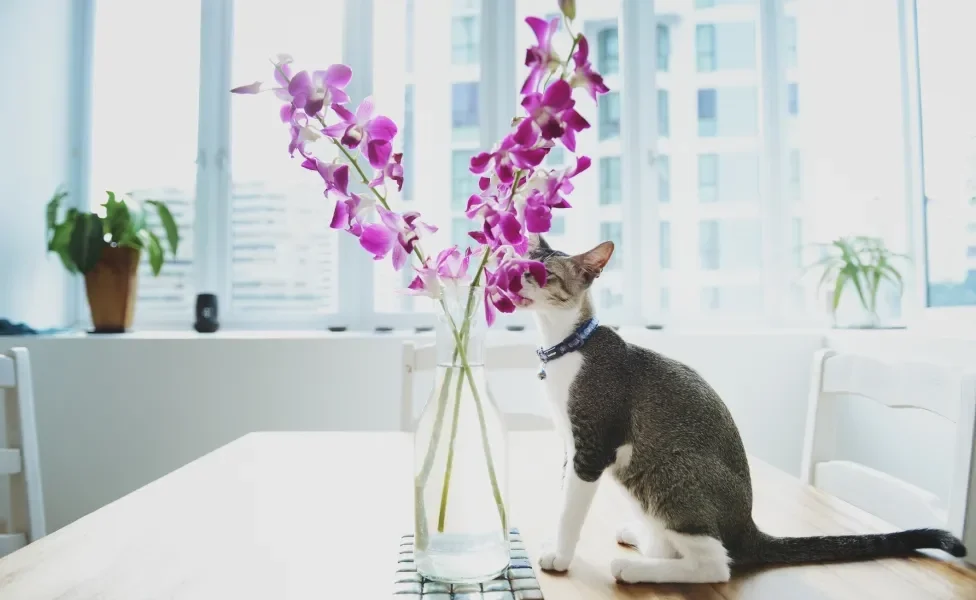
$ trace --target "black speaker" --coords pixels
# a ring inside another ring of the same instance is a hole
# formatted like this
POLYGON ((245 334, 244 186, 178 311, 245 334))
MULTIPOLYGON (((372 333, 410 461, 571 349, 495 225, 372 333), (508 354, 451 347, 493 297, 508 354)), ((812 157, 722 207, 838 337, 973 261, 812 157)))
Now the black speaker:
POLYGON ((215 332, 219 329, 217 296, 214 294, 199 294, 196 300, 196 304, 194 329, 198 332, 205 333, 211 333, 215 332))

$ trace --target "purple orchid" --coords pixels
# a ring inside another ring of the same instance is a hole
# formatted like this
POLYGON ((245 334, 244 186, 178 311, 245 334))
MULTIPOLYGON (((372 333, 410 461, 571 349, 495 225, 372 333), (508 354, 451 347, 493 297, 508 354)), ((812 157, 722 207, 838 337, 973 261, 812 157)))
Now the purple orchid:
POLYGON ((384 167, 376 172, 374 179, 369 182, 369 187, 376 187, 382 184, 385 179, 393 180, 397 185, 397 190, 401 192, 404 181, 404 170, 401 164, 403 153, 394 153, 390 162, 384 167))
POLYGON ((371 96, 363 100, 354 114, 340 104, 333 104, 332 108, 342 120, 338 123, 327 127, 323 130, 326 135, 333 138, 340 138, 340 142, 345 146, 351 149, 359 148, 364 142, 366 149, 365 154, 370 165, 377 169, 382 169, 386 167, 392 153, 392 146, 391 141, 397 133, 397 126, 392 120, 384 116, 373 116, 374 106, 371 96))
POLYGON ((588 43, 586 38, 581 34, 579 38, 577 51, 572 56, 575 64, 575 68, 569 82, 573 88, 580 87, 584 87, 595 102, 598 94, 605 94, 609 92, 609 88, 605 84, 601 75, 594 70, 588 58, 588 43))
POLYGON ((555 208, 570 208, 569 204, 563 196, 564 194, 568 195, 575 189, 570 180, 577 175, 585 171, 591 166, 592 162, 590 158, 586 156, 579 156, 577 160, 576 164, 566 168, 562 172, 549 177, 545 182, 545 190, 546 201, 549 206, 555 208))
POLYGON ((420 214, 416 212, 408 212, 401 215, 377 205, 381 222, 368 225, 364 229, 360 237, 360 244, 378 260, 383 259, 392 249, 394 269, 398 271, 406 264, 409 253, 413 252, 416 243, 420 236, 418 228, 433 233, 438 229, 419 220, 420 214))
POLYGON ((486 271, 485 303, 486 319, 490 326, 495 320, 495 310, 506 313, 512 313, 518 305, 524 305, 527 301, 520 293, 523 287, 523 279, 527 273, 535 279, 539 286, 544 286, 547 278, 546 267, 540 262, 524 259, 512 254, 512 250, 503 248, 496 253, 497 265, 495 271, 486 271))
POLYGON ((307 169, 317 171, 323 179, 326 185, 325 194, 327 197, 331 191, 335 191, 343 198, 348 197, 349 171, 348 165, 333 162, 329 163, 323 162, 313 157, 307 157, 301 166, 307 169))
POLYGON ((539 135, 529 120, 523 120, 515 132, 505 137, 497 149, 490 153, 481 153, 473 157, 470 162, 470 169, 472 173, 481 174, 487 170, 489 164, 493 163, 495 172, 502 183, 509 184, 513 182, 515 169, 530 169, 539 165, 548 153, 548 148, 542 146, 536 147, 539 135))
POLYGON ((337 200, 330 226, 334 229, 343 229, 357 237, 361 237, 366 227, 366 215, 375 205, 375 200, 365 199, 357 194, 353 193, 346 198, 337 200))
POLYGON ((290 101, 292 105, 303 110, 307 115, 312 116, 317 114, 326 106, 331 104, 348 102, 349 98, 343 89, 351 79, 352 73, 351 69, 346 65, 336 64, 323 71, 315 71, 310 74, 306 71, 301 71, 286 80, 287 72, 281 74, 280 67, 276 68, 276 80, 284 85, 287 80, 286 87, 277 92, 278 96, 284 100, 290 101))
POLYGON ((527 247, 528 240, 524 235, 522 224, 519 220, 515 207, 506 201, 491 196, 481 195, 472 195, 469 199, 466 211, 466 215, 471 219, 478 217, 483 219, 483 231, 468 233, 474 239, 493 248, 508 244, 523 253, 527 247))
POLYGON ((468 270, 471 258, 474 254, 469 247, 462 254, 456 246, 440 251, 432 265, 429 256, 423 266, 415 269, 417 275, 408 286, 406 293, 414 295, 424 295, 434 298, 439 298, 442 286, 442 281, 452 281, 460 283, 466 283, 468 279, 468 270))
MULTIPOLYGON (((591 126, 576 110, 573 90, 583 87, 593 100, 609 90, 589 59, 588 41, 582 35, 576 36, 572 70, 559 58, 552 43, 561 19, 574 20, 575 1, 559 0, 562 16, 547 21, 533 16, 525 19, 536 39, 524 59, 530 73, 522 86, 522 105, 526 115, 512 120, 512 129, 492 151, 478 153, 470 160, 470 171, 478 176, 479 193, 470 196, 465 215, 477 222, 468 235, 480 244, 476 250, 452 247, 425 258, 406 292, 438 297, 447 283, 468 283, 472 256, 485 252, 490 260, 476 262, 489 268, 474 276, 485 283, 486 319, 493 324, 497 312, 511 312, 529 302, 521 293, 529 277, 544 286, 546 274, 543 264, 525 259, 530 234, 548 232, 552 224, 552 210, 571 207, 566 197, 573 191, 572 179, 592 165, 589 157, 579 156, 574 166, 556 171, 539 167, 557 140, 571 152, 576 152, 576 134, 591 126)), ((388 117, 375 114, 373 100, 367 97, 354 110, 345 91, 353 72, 347 65, 335 64, 324 70, 292 70, 292 57, 280 54, 275 60, 274 83, 266 87, 257 81, 232 89, 234 94, 254 94, 270 90, 283 101, 278 118, 290 129, 289 154, 300 153, 302 168, 318 173, 325 185, 324 195, 337 199, 330 226, 358 237, 360 245, 378 261, 391 254, 394 269, 401 270, 413 252, 425 256, 417 247, 421 234, 438 230, 422 222, 417 212, 398 213, 391 210, 386 181, 393 181, 401 192, 404 184, 403 154, 391 151, 398 126, 388 117), (363 156, 375 172, 363 195, 350 191, 350 172, 362 174, 362 167, 350 152, 333 162, 318 160, 306 146, 323 136, 363 156), (337 118, 325 120, 332 111, 337 118), (371 218, 375 209, 378 219, 371 218)))
POLYGON ((525 21, 535 34, 538 44, 527 49, 525 63, 530 69, 529 74, 521 89, 523 95, 536 91, 544 73, 552 72, 560 66, 561 62, 559 56, 555 52, 552 45, 552 38, 559 26, 559 18, 554 18, 549 22, 536 17, 528 17, 525 21))
POLYGON ((547 140, 559 138, 567 149, 574 152, 576 148, 575 139, 575 132, 589 128, 590 124, 574 109, 575 102, 572 98, 572 88, 566 81, 560 79, 549 86, 543 94, 535 93, 527 95, 522 101, 522 105, 528 113, 530 120, 538 129, 542 137, 547 140))

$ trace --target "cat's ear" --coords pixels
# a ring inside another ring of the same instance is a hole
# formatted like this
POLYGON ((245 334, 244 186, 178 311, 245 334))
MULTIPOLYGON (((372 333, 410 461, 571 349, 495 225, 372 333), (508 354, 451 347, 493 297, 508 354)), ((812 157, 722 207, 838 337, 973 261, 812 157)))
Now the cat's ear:
POLYGON ((589 280, 600 276, 600 275, 610 259, 614 250, 614 244, 610 241, 605 241, 587 252, 572 257, 572 261, 582 270, 589 280))
POLYGON ((541 234, 534 234, 534 233, 527 236, 530 251, 543 251, 550 252, 553 250, 544 238, 543 238, 541 234))

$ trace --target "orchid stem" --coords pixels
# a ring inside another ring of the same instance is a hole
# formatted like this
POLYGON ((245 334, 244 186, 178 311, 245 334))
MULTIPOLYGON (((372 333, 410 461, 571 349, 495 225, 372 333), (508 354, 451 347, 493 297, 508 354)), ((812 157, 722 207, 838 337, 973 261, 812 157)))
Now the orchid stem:
MULTIPOLYGON (((452 360, 452 365, 458 358, 462 346, 466 346, 470 334, 475 298, 489 255, 487 250, 483 255, 470 288, 468 298, 463 317, 463 323, 461 331, 456 340, 457 345, 452 360)), ((449 483, 452 471, 457 422, 460 400, 461 380, 456 393, 454 420, 448 448, 448 456, 439 512, 438 531, 442 533, 444 529, 449 483)), ((493 490, 496 495, 496 501, 499 505, 503 528, 505 528, 506 521, 503 504, 500 499, 500 493, 497 488, 497 483, 487 444, 487 430, 479 397, 474 389, 473 377, 471 379, 471 386, 476 398, 479 421, 485 446, 486 456, 489 466, 489 474, 493 482, 493 490)), ((512 199, 521 183, 523 173, 519 169, 515 174, 512 189, 512 199)), ((442 298, 441 305, 449 320, 452 330, 456 332, 456 326, 445 303, 442 298)), ((462 360, 462 370, 466 369, 470 375, 470 370, 465 356, 462 360)), ((442 386, 446 387, 449 383, 451 370, 449 369, 442 386)), ((439 426, 436 431, 439 435, 439 426)))
POLYGON ((455 398, 450 436, 444 482, 442 488, 441 501, 438 518, 438 531, 443 533, 445 525, 447 502, 449 488, 454 458, 454 447, 459 423, 461 395, 464 379, 463 375, 458 378, 455 394, 455 398))

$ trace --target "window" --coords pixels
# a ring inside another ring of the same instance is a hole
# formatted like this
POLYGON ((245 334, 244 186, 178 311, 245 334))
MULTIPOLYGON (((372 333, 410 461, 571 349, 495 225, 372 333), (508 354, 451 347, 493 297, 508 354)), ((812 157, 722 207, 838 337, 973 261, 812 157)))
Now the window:
POLYGON ((669 68, 671 48, 670 35, 670 30, 668 26, 659 23, 656 27, 657 41, 657 67, 658 71, 667 72, 669 68))
POLYGON ((801 269, 804 265, 804 258, 802 250, 804 242, 803 227, 803 220, 795 216, 792 220, 792 246, 794 251, 793 254, 795 258, 794 263, 794 268, 801 269))
POLYGON ((708 286, 703 288, 701 292, 701 308, 704 313, 718 313, 733 316, 760 314, 763 306, 762 289, 758 286, 738 286, 708 286))
POLYGON ((711 71, 715 70, 715 29, 714 25, 697 25, 696 30, 697 58, 697 65, 698 71, 703 72, 711 71))
POLYGON ((620 131, 620 97, 619 92, 612 91, 601 97, 598 107, 599 113, 599 136, 601 140, 619 137, 620 131))
POLYGON ((157 199, 165 201, 171 209, 180 228, 181 240, 177 259, 166 263, 158 277, 153 277, 146 258, 140 266, 136 320, 141 321, 160 319, 190 319, 195 295, 193 272, 195 255, 194 240, 196 201, 196 170, 192 160, 197 156, 200 47, 199 43, 200 8, 189 3, 142 5, 119 0, 106 0, 99 3, 94 16, 94 34, 92 86, 91 185, 89 197, 93 209, 106 202, 106 190, 129 192, 135 199, 157 199), (167 114, 167 126, 154 128, 152 143, 139 145, 139 151, 134 153, 132 124, 144 122, 146 114, 167 114), (133 84, 145 89, 159 87, 153 93, 144 95, 139 102, 119 102, 131 94, 133 84), (169 73, 165 87, 153 84, 160 72, 169 73), (186 40, 177 47, 171 46, 172 35, 186 40), (172 52, 160 53, 152 48, 170 46, 172 52))
POLYGON ((671 229, 670 222, 666 221, 661 221, 659 225, 659 234, 660 246, 659 250, 660 256, 660 267, 663 269, 671 269, 671 229))
MULTIPOLYGON (((471 243, 464 208, 479 179, 467 168, 486 134, 506 131, 517 110, 517 92, 525 76, 524 53, 535 37, 523 21, 541 8, 535 0, 515 0, 514 22, 499 22, 505 11, 480 12, 485 0, 374 2, 374 11, 346 11, 344 0, 285 0, 273 7, 241 0, 213 3, 234 16, 228 28, 193 1, 154 10, 122 0, 97 2, 93 74, 92 183, 96 188, 119 187, 168 201, 183 228, 180 255, 158 278, 141 278, 138 324, 169 319, 185 328, 197 290, 219 293, 224 327, 322 327, 333 324, 358 327, 430 325, 429 302, 395 293, 413 278, 409 268, 397 273, 362 253, 355 239, 329 229, 334 203, 322 197, 321 180, 302 171, 286 153, 287 134, 275 117, 275 97, 229 97, 215 73, 230 72, 233 84, 268 79, 267 57, 283 51, 293 54, 298 67, 314 69, 337 62, 355 62, 353 102, 371 93, 378 110, 399 123, 396 151, 404 151, 405 188, 391 198, 441 228, 423 242, 427 251, 471 243), (153 134, 153 143, 132 153, 131 123, 139 123, 147 111, 174 115, 173 126, 153 134), (137 114, 117 99, 156 82, 143 73, 169 73, 167 85, 140 101, 137 114), (481 43, 498 53, 482 87, 481 43), (321 22, 335 23, 334 35, 322 37, 321 22), (121 60, 128 54, 141 65, 136 73, 121 60), (484 109, 511 104, 511 115, 484 109), (369 70, 356 61, 371 55, 369 70), (187 41, 174 50, 173 37, 187 41)), ((603 319, 616 324, 646 323, 658 309, 676 320, 754 313, 773 286, 792 293, 794 282, 771 281, 763 270, 768 253, 792 253, 794 242, 818 240, 817 225, 831 221, 798 199, 824 196, 804 189, 800 161, 819 166, 823 156, 808 150, 808 136, 799 137, 798 85, 804 84, 804 116, 843 113, 796 68, 796 3, 785 5, 783 22, 761 27, 757 0, 704 0, 654 4, 657 42, 649 55, 621 57, 620 38, 642 34, 636 24, 622 19, 621 0, 578 2, 574 30, 587 34, 593 59, 612 91, 595 105, 581 100, 576 105, 592 127, 577 135, 580 151, 593 159, 593 166, 573 180, 572 210, 556 211, 549 234, 555 247, 575 254, 607 238, 619 247, 593 292, 603 319), (660 72, 652 89, 658 110, 638 115, 651 123, 628 123, 620 95, 639 86, 620 66, 625 59, 636 63, 632 74, 660 72), (760 134, 784 127, 782 167, 786 196, 757 199, 769 181, 770 146, 760 134), (624 164, 623 128, 635 143, 654 152, 656 188, 640 189, 647 172, 624 164), (640 240, 645 257, 629 253, 623 229, 635 212, 657 224, 658 232, 640 240), (770 81, 781 81, 788 109, 759 125, 759 103, 770 81), (759 50, 768 36, 787 40, 777 65, 788 65, 785 79, 764 72, 759 50), (763 224, 791 232, 773 248, 763 246, 763 224), (641 277, 661 268, 665 277, 641 277)), ((941 75, 926 74, 926 47, 921 51, 929 230, 945 231, 939 208, 969 209, 976 192, 961 193, 966 153, 948 149, 964 147, 931 111, 949 113, 941 75)), ((931 238, 930 304, 965 303, 976 285, 975 219, 955 224, 958 235, 931 238)), ((554 148, 544 161, 547 168, 564 168, 576 158, 563 148, 554 148)), ((567 57, 570 41, 558 34, 553 48, 567 57)), ((951 118, 965 126, 972 117, 957 109, 951 118)), ((976 106, 964 88, 954 96, 976 106)))
POLYGON ((706 203, 718 201, 718 156, 714 154, 699 155, 698 172, 698 186, 699 202, 706 203))
MULTIPOLYGON (((618 221, 611 222, 601 222, 600 227, 600 241, 612 241, 617 248, 621 248, 623 243, 622 228, 622 223, 618 221)), ((616 270, 620 268, 619 252, 615 251, 604 270, 611 271, 616 270)))
POLYGON ((406 158, 401 160, 404 173, 404 182, 402 192, 402 198, 406 201, 412 200, 414 187, 412 166, 415 155, 414 136, 416 127, 414 117, 414 89, 412 85, 406 85, 404 95, 404 125, 401 135, 402 149, 406 158))
POLYGON ((670 129, 669 125, 670 121, 669 116, 668 92, 665 90, 658 90, 657 94, 658 108, 658 132, 660 136, 665 137, 669 136, 670 129))
POLYGON ((754 220, 740 219, 724 219, 722 220, 704 220, 700 222, 699 233, 699 251, 701 268, 707 270, 722 269, 728 271, 757 269, 761 264, 761 235, 759 222, 754 220))
POLYGON ((798 108, 799 103, 798 98, 798 84, 794 83, 790 83, 788 86, 788 111, 791 116, 797 116, 799 111, 798 108))
POLYGON ((794 69, 797 65, 797 26, 795 17, 786 17, 784 22, 785 26, 785 32, 787 52, 787 66, 794 69))
POLYGON ((545 162, 547 166, 554 168, 560 167, 566 164, 566 150, 561 147, 552 147, 546 157, 545 162))
POLYGON ((795 149, 791 149, 789 155, 789 184, 790 194, 793 199, 799 201, 802 193, 801 157, 799 150, 795 149))
POLYGON ((666 155, 661 155, 657 157, 658 173, 658 200, 662 203, 669 203, 671 199, 671 187, 670 158, 666 155))
POLYGON ((472 139, 477 140, 479 133, 479 115, 478 82, 465 82, 463 83, 453 83, 452 88, 452 125, 455 138, 466 140, 472 139))
POLYGON ((699 72, 708 72, 720 70, 733 70, 754 69, 756 61, 755 26, 752 22, 730 22, 714 24, 700 24, 696 26, 697 68, 699 72))
POLYGON ((467 233, 473 229, 473 222, 465 216, 453 217, 451 221, 451 245, 455 245, 459 248, 463 249, 475 245, 474 240, 467 233))
POLYGON ((698 119, 698 134, 701 136, 714 136, 717 128, 717 94, 715 89, 703 89, 698 91, 697 101, 698 119))
POLYGON ((477 16, 464 16, 452 18, 452 62, 456 65, 466 65, 478 63, 479 58, 479 45, 480 27, 477 16))
POLYGON ((698 177, 699 203, 723 202, 757 202, 759 197, 759 164, 757 155, 750 153, 725 153, 721 154, 704 154, 699 156, 698 177))
MULTIPOLYGON (((284 149, 281 122, 267 117, 276 114, 280 101, 270 94, 231 98, 231 183, 229 203, 229 299, 220 306, 243 319, 306 319, 321 313, 335 313, 338 309, 338 237, 329 227, 334 203, 323 200, 321 180, 296 171, 296 163, 284 149)), ((279 8, 260 3, 237 3, 233 14, 232 81, 252 81, 267 78, 268 58, 287 46, 305 64, 326 65, 342 61, 342 35, 322 40, 316 24, 321 17, 342 18, 343 11, 325 8, 313 0, 291 0, 289 9, 297 9, 309 18, 297 23, 279 8), (292 38, 300 34, 302 43, 292 38)))
POLYGON ((976 222, 976 113, 976 91, 970 78, 962 77, 945 67, 957 61, 958 38, 976 18, 976 5, 969 3, 947 3, 929 0, 919 0, 917 4, 918 68, 921 108, 921 128, 923 165, 925 242, 926 249, 927 303, 928 307, 976 306, 976 237, 973 233, 976 222))
POLYGON ((464 150, 456 150, 452 152, 452 165, 451 169, 452 177, 452 197, 451 206, 454 211, 462 211, 466 209, 468 200, 472 193, 476 191, 473 185, 473 177, 470 171, 470 166, 471 152, 464 150))
POLYGON ((619 157, 605 157, 600 159, 599 167, 600 169, 600 204, 606 205, 613 204, 619 204, 621 201, 621 162, 619 157))
POLYGON ((557 215, 554 215, 552 219, 551 224, 550 230, 548 235, 553 236, 560 236, 565 235, 566 231, 565 221, 565 217, 557 215))
POLYGON ((738 137, 755 136, 758 132, 758 101, 755 88, 729 87, 718 89, 700 89, 697 96, 698 118, 698 135, 704 137, 722 136, 727 137, 738 137))
POLYGON ((601 306, 608 309, 616 308, 622 305, 623 301, 623 297, 621 293, 614 292, 613 290, 604 288, 600 291, 601 306))
POLYGON ((615 74, 619 72, 619 57, 618 32, 616 28, 606 28, 597 34, 598 48, 598 59, 597 63, 602 74, 607 75, 615 74))

